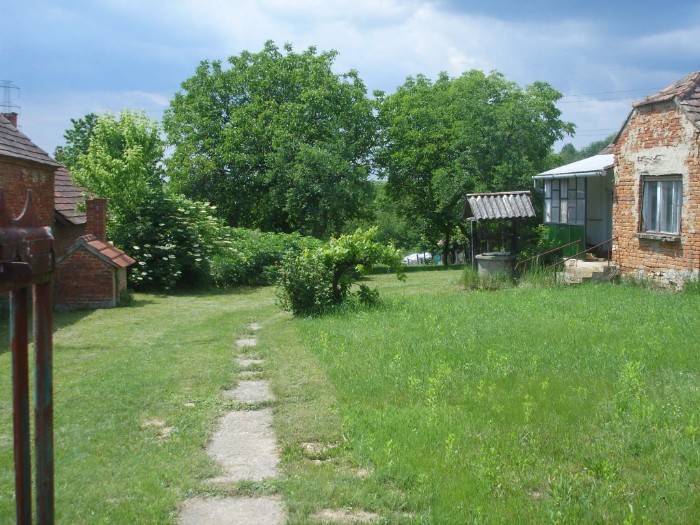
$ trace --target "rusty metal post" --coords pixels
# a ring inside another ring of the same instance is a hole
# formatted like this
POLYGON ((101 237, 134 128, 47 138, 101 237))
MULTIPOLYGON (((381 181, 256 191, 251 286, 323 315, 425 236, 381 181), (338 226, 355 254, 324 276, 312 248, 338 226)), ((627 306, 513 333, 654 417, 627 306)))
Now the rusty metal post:
POLYGON ((9 291, 11 302, 11 344, 13 365, 13 410, 15 473, 16 524, 32 524, 31 458, 28 347, 28 324, 30 292, 34 288, 35 400, 35 406, 36 524, 41 525, 52 525, 54 521, 53 407, 52 392, 52 321, 51 278, 54 265, 53 238, 49 226, 40 226, 40 221, 32 208, 31 189, 28 193, 24 210, 17 219, 10 218, 5 207, 3 191, 0 187, 0 291, 9 291))
POLYGON ((54 522, 54 495, 53 422, 52 333, 52 306, 51 281, 38 283, 34 287, 34 328, 35 350, 35 436, 36 466, 36 490, 37 524, 50 524, 54 522))
POLYGON ((25 286, 19 289, 10 291, 12 364, 13 384, 13 413, 14 447, 16 506, 17 523, 27 524, 31 523, 31 467, 29 395, 28 354, 28 326, 27 315, 29 303, 29 288, 25 286))

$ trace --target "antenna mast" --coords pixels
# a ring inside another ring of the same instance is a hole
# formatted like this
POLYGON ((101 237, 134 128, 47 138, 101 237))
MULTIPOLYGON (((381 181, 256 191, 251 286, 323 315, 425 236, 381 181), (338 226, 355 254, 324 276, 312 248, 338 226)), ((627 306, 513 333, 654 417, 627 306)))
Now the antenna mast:
POLYGON ((20 108, 20 106, 12 103, 12 89, 16 89, 19 94, 19 87, 14 85, 14 82, 9 80, 0 80, 0 86, 3 90, 3 99, 2 104, 0 107, 2 113, 11 113, 16 112, 15 110, 20 108))

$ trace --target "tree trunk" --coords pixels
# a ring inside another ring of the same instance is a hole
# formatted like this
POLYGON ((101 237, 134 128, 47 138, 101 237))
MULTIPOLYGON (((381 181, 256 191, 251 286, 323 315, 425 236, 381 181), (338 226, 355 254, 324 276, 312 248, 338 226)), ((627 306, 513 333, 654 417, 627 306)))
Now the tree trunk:
POLYGON ((445 243, 443 247, 442 262, 443 265, 446 266, 448 265, 448 260, 450 249, 450 236, 448 233, 445 238, 445 243))

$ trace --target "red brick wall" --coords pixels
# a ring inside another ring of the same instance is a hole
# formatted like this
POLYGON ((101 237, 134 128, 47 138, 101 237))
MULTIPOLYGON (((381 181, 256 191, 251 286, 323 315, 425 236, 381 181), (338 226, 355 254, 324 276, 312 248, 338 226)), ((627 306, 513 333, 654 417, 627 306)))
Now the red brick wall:
POLYGON ((700 263, 700 132, 673 102, 667 102, 636 108, 617 141, 615 153, 615 196, 613 208, 613 236, 618 237, 613 247, 613 258, 623 274, 630 274, 640 277, 648 277, 677 284, 699 271, 700 263), (677 239, 647 239, 639 237, 642 196, 642 176, 647 175, 664 175, 682 175, 682 189, 681 232, 677 239))
POLYGON ((32 189, 33 208, 41 220, 42 225, 54 227, 54 175, 55 167, 43 166, 6 157, 0 157, 0 185, 4 190, 6 204, 12 218, 16 218, 23 210, 28 189, 32 189))
POLYGON ((55 307, 60 310, 64 310, 84 308, 103 308, 116 306, 116 300, 117 294, 114 268, 98 258, 84 247, 80 247, 63 260, 57 267, 54 277, 54 287, 55 307))

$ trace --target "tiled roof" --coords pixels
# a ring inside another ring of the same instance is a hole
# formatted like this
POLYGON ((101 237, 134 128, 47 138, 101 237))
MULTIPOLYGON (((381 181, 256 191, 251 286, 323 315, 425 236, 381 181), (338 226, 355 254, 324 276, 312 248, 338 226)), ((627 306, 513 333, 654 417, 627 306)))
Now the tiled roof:
POLYGON ((635 108, 641 106, 676 99, 687 116, 696 126, 700 128, 700 71, 689 74, 682 79, 654 94, 647 97, 633 104, 635 108))
POLYGON ((59 264, 77 249, 83 247, 105 262, 117 268, 125 268, 134 264, 136 261, 121 250, 115 247, 111 243, 102 241, 92 234, 80 236, 64 256, 57 262, 59 264))
POLYGON ((477 220, 488 219, 523 218, 535 216, 535 212, 530 199, 530 191, 515 191, 513 192, 467 194, 463 215, 464 218, 477 220))
POLYGON ((86 192, 85 188, 74 184, 70 172, 64 167, 60 167, 55 173, 55 187, 54 191, 55 199, 55 209, 58 214, 69 222, 75 225, 85 224, 87 219, 85 211, 77 211, 77 205, 84 205, 86 192))
POLYGON ((0 115, 0 156, 7 156, 15 158, 57 167, 61 166, 45 152, 37 146, 25 135, 16 128, 5 118, 0 115))

